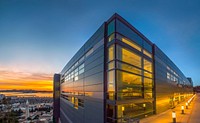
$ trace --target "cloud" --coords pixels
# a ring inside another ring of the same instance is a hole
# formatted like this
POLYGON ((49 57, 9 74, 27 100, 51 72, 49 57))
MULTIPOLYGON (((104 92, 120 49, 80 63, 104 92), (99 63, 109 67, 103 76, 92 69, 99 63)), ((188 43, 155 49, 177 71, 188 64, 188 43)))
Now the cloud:
POLYGON ((0 83, 1 89, 25 89, 42 90, 52 90, 52 83, 53 76, 52 74, 40 73, 34 73, 22 72, 18 72, 6 70, 0 70, 0 83))

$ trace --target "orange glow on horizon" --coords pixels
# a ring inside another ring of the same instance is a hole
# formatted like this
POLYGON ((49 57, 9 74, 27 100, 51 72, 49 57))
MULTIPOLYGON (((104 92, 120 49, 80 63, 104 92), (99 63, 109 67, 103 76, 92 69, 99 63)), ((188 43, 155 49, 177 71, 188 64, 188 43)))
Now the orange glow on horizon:
POLYGON ((16 72, 11 71, 0 71, 0 90, 9 90, 13 89, 20 90, 20 89, 25 90, 37 90, 48 91, 52 91, 53 89, 53 74, 35 73, 16 72))

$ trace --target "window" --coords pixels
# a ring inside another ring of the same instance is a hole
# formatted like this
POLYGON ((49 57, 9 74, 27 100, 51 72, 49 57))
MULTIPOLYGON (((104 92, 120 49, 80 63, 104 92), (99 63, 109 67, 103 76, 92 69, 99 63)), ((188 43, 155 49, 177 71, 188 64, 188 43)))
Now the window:
POLYGON ((152 63, 149 61, 145 59, 144 60, 144 70, 146 70, 150 72, 152 72, 152 63))
POLYGON ((152 46, 148 43, 145 41, 143 41, 143 45, 144 49, 146 49, 148 52, 152 53, 152 46))
POLYGON ((125 43, 138 50, 139 51, 141 51, 141 47, 136 44, 132 41, 128 39, 121 36, 122 35, 117 34, 117 39, 118 39, 125 43))
POLYGON ((110 70, 114 68, 114 61, 113 61, 109 63, 108 66, 108 70, 110 70))
POLYGON ((74 103, 74 108, 77 109, 78 109, 78 98, 74 97, 75 98, 74 103))
POLYGON ((86 53, 86 57, 87 57, 93 53, 93 48, 92 48, 86 53))
POLYGON ((78 76, 75 76, 74 80, 77 81, 78 80, 78 76))
POLYGON ((76 67, 78 64, 78 60, 75 64, 76 67))
POLYGON ((104 37, 103 39, 98 42, 98 43, 93 46, 93 51, 94 51, 104 44, 104 37))
POLYGON ((125 119, 128 123, 127 118, 128 117, 138 117, 139 115, 143 115, 144 117, 144 112, 153 112, 153 103, 150 101, 147 102, 133 103, 118 105, 117 106, 117 117, 119 118, 118 122, 125 121, 125 119), (144 107, 144 103, 145 105, 145 110, 144 107), (123 119, 120 119, 121 118, 123 119))
POLYGON ((84 73, 84 63, 80 65, 79 68, 79 75, 83 73, 84 73))
POLYGON ((115 21, 114 20, 108 24, 108 36, 114 32, 115 30, 115 21))
POLYGON ((113 34, 108 37, 108 42, 112 41, 115 37, 114 38, 115 34, 113 34))
POLYGON ((79 66, 79 70, 83 68, 84 68, 84 64, 82 64, 79 66))
POLYGON ((83 73, 84 73, 84 69, 80 69, 82 70, 79 70, 79 75, 83 73))
POLYGON ((170 73, 167 72, 167 79, 171 80, 170 79, 170 73))
POLYGON ((108 61, 110 61, 114 59, 114 45, 113 45, 109 47, 108 52, 108 61))
POLYGON ((117 71, 117 83, 118 87, 117 92, 117 99, 120 100, 124 100, 136 98, 142 98, 142 77, 140 76, 128 73, 127 72, 117 71))
POLYGON ((121 69, 122 70, 123 70, 137 74, 140 74, 141 76, 141 70, 135 67, 121 62, 117 62, 117 68, 121 69))
POLYGON ((152 92, 152 88, 144 88, 144 98, 152 98, 153 97, 152 92))
POLYGON ((153 86, 153 84, 152 79, 146 78, 144 78, 144 87, 147 87, 152 88, 153 86))
POLYGON ((80 63, 84 60, 84 56, 79 59, 79 63, 80 63))
POLYGON ((141 68, 141 56, 138 55, 130 51, 119 46, 118 46, 117 50, 118 54, 117 55, 117 59, 118 59, 122 61, 133 65, 141 68))
POLYGON ((134 41, 141 46, 142 46, 142 45, 144 41, 140 36, 127 26, 119 20, 117 20, 116 23, 116 31, 125 36, 134 41))
POLYGON ((126 85, 126 87, 135 86, 142 86, 142 77, 137 75, 125 72, 119 71, 117 71, 117 81, 119 81, 119 86, 122 85, 126 85))
POLYGON ((107 85, 108 89, 108 92, 115 92, 115 84, 114 77, 115 79, 114 75, 114 71, 109 71, 108 74, 108 87, 107 85))
POLYGON ((152 58, 152 55, 150 53, 143 49, 143 54, 144 54, 149 57, 152 58))
POLYGON ((84 100, 82 99, 78 99, 78 106, 83 107, 84 107, 84 100))
POLYGON ((74 78, 74 71, 72 71, 71 74, 71 78, 74 78))
POLYGON ((152 78, 152 73, 150 73, 146 71, 144 71, 144 76, 147 77, 152 78))
POLYGON ((78 68, 75 69, 75 74, 73 75, 78 76, 78 68))

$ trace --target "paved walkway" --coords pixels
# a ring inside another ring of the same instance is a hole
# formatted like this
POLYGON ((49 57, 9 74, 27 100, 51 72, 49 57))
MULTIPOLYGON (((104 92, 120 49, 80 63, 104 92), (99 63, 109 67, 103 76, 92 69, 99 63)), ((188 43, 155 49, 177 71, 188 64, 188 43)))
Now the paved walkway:
POLYGON ((196 94, 195 98, 193 100, 188 107, 188 109, 184 109, 184 114, 181 114, 181 105, 185 105, 185 102, 183 102, 176 106, 176 108, 168 110, 160 114, 151 116, 143 119, 139 121, 141 122, 139 123, 173 123, 172 116, 172 111, 175 111, 176 113, 176 123, 200 123, 200 94, 196 94))
POLYGON ((194 107, 190 115, 190 118, 188 119, 188 123, 200 123, 200 94, 196 94, 196 98, 194 103, 194 107))

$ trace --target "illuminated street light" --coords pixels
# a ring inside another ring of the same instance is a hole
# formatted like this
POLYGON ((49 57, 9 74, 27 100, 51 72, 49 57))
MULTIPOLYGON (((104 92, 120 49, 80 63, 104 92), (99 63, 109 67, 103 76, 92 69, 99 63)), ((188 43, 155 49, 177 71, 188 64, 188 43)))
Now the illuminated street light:
POLYGON ((144 102, 143 107, 145 111, 146 109, 146 104, 144 102))
POLYGON ((188 103, 186 101, 186 109, 188 109, 188 103))
POLYGON ((172 111, 172 115, 173 123, 176 123, 176 115, 175 111, 172 111))
POLYGON ((183 105, 181 106, 182 114, 184 114, 184 106, 183 105))

